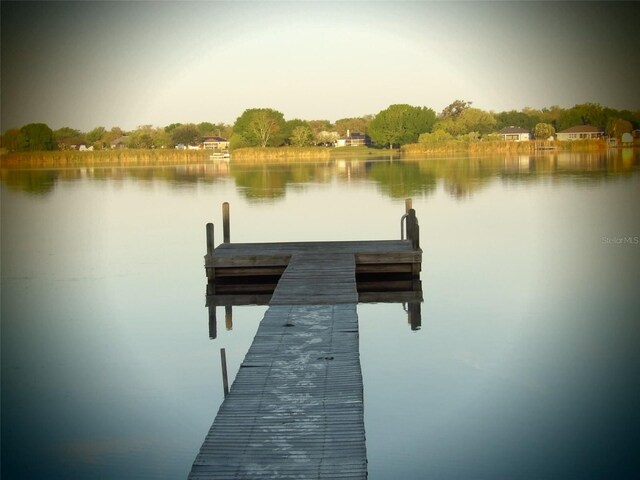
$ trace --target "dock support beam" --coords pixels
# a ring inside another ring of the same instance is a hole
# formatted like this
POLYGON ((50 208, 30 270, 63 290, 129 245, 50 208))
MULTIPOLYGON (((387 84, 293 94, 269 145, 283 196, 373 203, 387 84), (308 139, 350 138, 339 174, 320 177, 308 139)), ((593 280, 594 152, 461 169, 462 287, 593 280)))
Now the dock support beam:
POLYGON ((230 216, 229 203, 225 201, 222 206, 223 218, 223 243, 230 243, 230 216))
POLYGON ((207 293, 214 293, 213 284, 215 277, 215 270, 213 266, 214 248, 214 223, 207 223, 206 228, 206 241, 207 253, 205 257, 205 264, 206 274, 208 281, 211 286, 211 292, 209 292, 209 287, 207 293))
POLYGON ((408 309, 408 322, 411 326, 411 330, 414 331, 420 330, 421 326, 421 304, 418 302, 409 302, 408 309))
POLYGON ((233 330, 232 306, 230 305, 226 305, 225 308, 225 327, 227 331, 233 330))
POLYGON ((415 251, 420 249, 419 234, 419 227, 415 211, 412 207, 407 213, 406 225, 407 239, 411 241, 412 247, 415 251))
POLYGON ((229 392, 228 377, 227 370, 226 353, 225 348, 221 348, 220 351, 221 359, 221 363, 223 383, 224 396, 225 398, 228 396, 229 392))
POLYGON ((214 253, 214 224, 212 223, 207 223, 206 228, 206 234, 207 252, 207 256, 211 257, 214 253))
POLYGON ((217 338, 217 328, 216 307, 213 303, 208 306, 208 314, 209 338, 212 340, 217 338))

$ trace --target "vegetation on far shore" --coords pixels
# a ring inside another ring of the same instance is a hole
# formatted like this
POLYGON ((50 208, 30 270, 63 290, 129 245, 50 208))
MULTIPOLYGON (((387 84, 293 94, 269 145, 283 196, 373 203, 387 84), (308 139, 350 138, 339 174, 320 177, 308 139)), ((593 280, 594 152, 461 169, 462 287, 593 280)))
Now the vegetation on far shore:
POLYGON ((3 153, 0 157, 0 163, 3 168, 61 168, 84 167, 123 166, 173 165, 178 164, 200 164, 209 159, 212 151, 197 150, 156 149, 152 150, 144 149, 108 149, 110 150, 86 151, 68 150, 28 152, 19 152, 3 153))
MULTIPOLYGON (((198 124, 172 124, 162 128, 144 125, 128 133, 115 126, 111 131, 99 126, 86 133, 67 127, 53 131, 44 123, 28 124, 19 129, 8 129, 2 136, 2 165, 52 165, 61 166, 111 164, 122 162, 127 164, 178 163, 206 160, 211 150, 192 150, 186 147, 201 144, 204 138, 211 137, 219 145, 227 139, 234 161, 299 161, 363 156, 388 156, 400 153, 406 156, 452 153, 529 153, 537 151, 542 143, 554 138, 557 132, 576 125, 591 125, 607 136, 619 139, 626 133, 634 132, 637 138, 640 131, 640 111, 618 110, 591 103, 580 104, 567 109, 556 106, 539 110, 529 108, 497 113, 472 107, 469 101, 455 100, 437 115, 433 109, 402 104, 392 105, 374 115, 341 119, 333 123, 327 120, 286 120, 281 112, 270 108, 249 108, 243 112, 233 125, 205 122, 198 124), (508 126, 519 127, 531 133, 535 141, 514 142, 501 140, 497 132, 508 126), (373 147, 355 146, 369 143, 373 147), (326 148, 343 144, 347 147, 326 148)), ((606 148, 605 140, 592 142, 553 142, 553 147, 562 150, 589 150, 606 148)))
MULTIPOLYGON (((453 140, 437 145, 430 145, 419 143, 404 145, 399 149, 386 149, 361 146, 351 147, 250 147, 238 149, 233 152, 231 162, 235 164, 247 164, 264 163, 279 164, 313 162, 328 162, 338 160, 364 159, 415 158, 441 158, 445 156, 477 156, 497 154, 504 155, 526 155, 568 152, 604 152, 608 149, 607 141, 603 139, 591 140, 565 141, 527 141, 517 142, 496 140, 465 142, 453 140)), ((86 167, 125 167, 200 164, 210 161, 211 151, 207 150, 146 149, 116 149, 90 152, 72 151, 18 152, 11 153, 1 152, 0 165, 4 168, 63 168, 86 167)), ((640 148, 640 139, 636 139, 632 148, 640 148)))

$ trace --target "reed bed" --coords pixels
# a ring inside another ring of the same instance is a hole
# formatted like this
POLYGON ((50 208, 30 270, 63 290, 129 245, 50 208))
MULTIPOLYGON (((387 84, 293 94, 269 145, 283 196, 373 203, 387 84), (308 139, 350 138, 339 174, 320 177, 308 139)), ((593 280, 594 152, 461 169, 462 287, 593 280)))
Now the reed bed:
POLYGON ((187 164, 201 163, 210 157, 211 152, 207 150, 180 150, 160 149, 156 150, 136 149, 118 149, 116 150, 82 151, 58 151, 24 152, 3 154, 0 158, 0 162, 3 168, 60 168, 83 167, 114 166, 141 166, 187 164))
POLYGON ((548 150, 578 152, 592 152, 605 150, 607 145, 605 140, 556 141, 524 141, 520 142, 508 141, 479 141, 465 142, 457 140, 451 140, 438 145, 424 144, 419 143, 404 145, 401 149, 401 153, 405 156, 439 155, 456 153, 475 154, 532 154, 548 150))
POLYGON ((331 149, 322 147, 266 147, 264 148, 242 148, 233 150, 231 155, 233 163, 276 163, 300 161, 304 161, 331 160, 331 149))

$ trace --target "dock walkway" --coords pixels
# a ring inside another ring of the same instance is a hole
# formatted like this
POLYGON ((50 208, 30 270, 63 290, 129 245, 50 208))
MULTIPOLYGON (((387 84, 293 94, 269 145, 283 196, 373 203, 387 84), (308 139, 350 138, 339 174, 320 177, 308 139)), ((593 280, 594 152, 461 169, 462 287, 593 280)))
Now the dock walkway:
POLYGON ((363 406, 363 387, 359 356, 356 275, 356 257, 354 253, 288 251, 286 269, 279 279, 270 301, 270 306, 261 322, 253 342, 201 448, 193 464, 189 479, 365 479, 367 475, 363 406))
POLYGON ((223 244, 214 247, 214 225, 207 224, 207 253, 205 257, 210 338, 216 338, 216 305, 225 305, 225 323, 231 324, 230 305, 254 303, 269 305, 251 346, 193 464, 189 479, 247 480, 258 479, 366 479, 367 469, 363 408, 363 388, 359 351, 357 303, 363 301, 407 301, 411 328, 420 327, 419 302, 423 299, 419 279, 422 255, 419 243, 419 226, 409 199, 399 225, 403 228, 400 240, 260 243, 230 243, 228 204, 223 205, 223 244))

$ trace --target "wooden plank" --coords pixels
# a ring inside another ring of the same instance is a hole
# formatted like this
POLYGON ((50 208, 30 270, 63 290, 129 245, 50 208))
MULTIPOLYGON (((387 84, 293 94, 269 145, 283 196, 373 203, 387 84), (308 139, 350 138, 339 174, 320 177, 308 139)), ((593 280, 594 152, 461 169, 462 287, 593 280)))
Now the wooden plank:
POLYGON ((270 304, 227 397, 223 402, 190 472, 189 479, 280 479, 297 478, 320 479, 366 479, 367 467, 364 425, 362 377, 359 358, 357 307, 357 292, 355 286, 355 259, 354 254, 294 253, 288 266, 278 283, 270 304))
POLYGON ((274 270, 287 266, 292 255, 304 253, 333 254, 341 254, 346 253, 356 255, 356 264, 360 266, 374 264, 413 264, 421 262, 422 254, 421 250, 412 250, 409 241, 369 241, 367 242, 316 242, 261 244, 223 244, 216 248, 213 255, 205 256, 205 267, 215 267, 217 271, 223 268, 270 268, 274 270))
POLYGON ((355 278, 355 258, 353 254, 304 253, 292 255, 288 266, 277 285, 270 303, 271 305, 286 304, 327 304, 350 303, 356 304, 358 300, 355 278))

